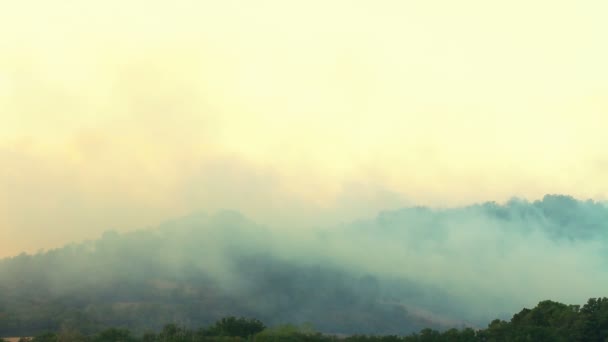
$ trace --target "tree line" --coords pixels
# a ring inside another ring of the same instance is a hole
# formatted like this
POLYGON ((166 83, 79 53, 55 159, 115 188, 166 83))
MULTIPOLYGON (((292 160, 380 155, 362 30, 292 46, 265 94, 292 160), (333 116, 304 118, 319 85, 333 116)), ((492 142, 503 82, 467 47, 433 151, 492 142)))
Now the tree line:
POLYGON ((110 328, 91 335, 85 335, 75 327, 62 327, 61 331, 44 333, 31 338, 21 338, 21 342, 192 342, 215 341, 313 341, 330 342, 334 341, 355 342, 420 342, 424 341, 435 342, 485 341, 483 342, 514 341, 608 341, 608 298, 590 298, 585 305, 568 305, 549 300, 540 302, 533 310, 525 308, 515 315, 508 321, 495 319, 485 329, 474 329, 470 327, 440 331, 428 328, 407 336, 391 335, 359 335, 343 336, 318 333, 310 326, 283 325, 271 328, 267 327, 259 319, 249 318, 226 317, 205 328, 191 329, 174 323, 168 324, 159 332, 147 332, 138 336, 127 329, 119 328, 110 328))
POLYGON ((604 266, 608 256, 605 246, 608 241, 608 208, 605 204, 579 200, 566 196, 546 196, 540 201, 513 200, 503 204, 489 202, 466 207, 441 210, 424 207, 413 207, 381 212, 377 217, 333 227, 307 229, 305 234, 290 234, 291 229, 273 229, 258 225, 238 213, 194 214, 172 220, 155 227, 122 233, 107 231, 100 238, 30 255, 26 254, 0 260, 0 336, 35 336, 45 331, 59 331, 63 325, 76 326, 81 333, 88 336, 110 327, 122 327, 139 336, 147 330, 160 331, 167 322, 179 322, 188 327, 207 326, 227 315, 255 317, 270 325, 311 322, 318 331, 326 333, 407 335, 428 328, 442 331, 453 326, 483 327, 495 317, 507 318, 531 298, 544 297, 543 288, 547 283, 561 283, 566 279, 576 278, 581 287, 564 287, 560 293, 565 298, 572 298, 583 288, 600 294, 608 274, 604 266), (564 258, 573 261, 554 270, 555 261, 564 258), (527 279, 526 283, 502 280, 505 274, 512 279, 527 279), (452 271, 466 266, 467 276, 452 271))

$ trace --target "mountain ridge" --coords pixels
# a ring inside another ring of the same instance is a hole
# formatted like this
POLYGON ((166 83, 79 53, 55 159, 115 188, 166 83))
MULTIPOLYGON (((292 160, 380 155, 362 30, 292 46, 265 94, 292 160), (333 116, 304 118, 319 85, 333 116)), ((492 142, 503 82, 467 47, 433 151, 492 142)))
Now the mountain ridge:
POLYGON ((294 232, 259 225, 235 211, 223 211, 213 214, 198 213, 164 222, 157 227, 122 233, 108 231, 99 238, 31 255, 25 254, 0 260, 0 325, 1 333, 31 333, 68 324, 78 324, 91 331, 109 326, 123 326, 136 330, 156 329, 168 321, 176 321, 189 325, 205 325, 223 316, 242 315, 257 317, 271 324, 312 322, 320 331, 336 333, 409 333, 425 327, 483 326, 497 315, 504 318, 517 307, 533 304, 547 297, 546 292, 560 300, 580 302, 579 298, 599 289, 596 284, 608 278, 608 272, 600 266, 608 254, 602 244, 608 231, 608 208, 600 202, 577 200, 569 196, 548 195, 538 201, 512 200, 504 204, 489 202, 458 208, 437 209, 416 207, 381 212, 374 218, 327 229, 294 232), (546 288, 546 279, 560 281, 554 288, 546 288), (563 263, 560 269, 548 268, 556 262, 563 263))

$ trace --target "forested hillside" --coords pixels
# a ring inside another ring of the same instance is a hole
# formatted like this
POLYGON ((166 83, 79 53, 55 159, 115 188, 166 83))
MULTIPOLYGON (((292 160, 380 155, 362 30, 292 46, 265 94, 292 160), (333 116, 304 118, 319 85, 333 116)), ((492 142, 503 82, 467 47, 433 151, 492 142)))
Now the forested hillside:
POLYGON ((420 342, 515 341, 555 342, 586 341, 605 341, 608 337, 608 298, 591 298, 584 306, 563 304, 551 301, 543 301, 532 309, 523 309, 508 321, 493 320, 486 329, 478 329, 468 328, 439 331, 427 328, 409 335, 358 335, 340 336, 318 333, 309 325, 283 325, 267 328, 262 321, 255 319, 228 317, 224 318, 207 327, 192 329, 173 323, 165 325, 159 332, 148 331, 138 335, 127 329, 109 328, 95 334, 86 335, 76 328, 63 328, 58 331, 42 333, 32 338, 24 338, 19 342, 56 342, 60 341, 83 342, 186 342, 219 341, 336 341, 359 342, 389 341, 420 342))
MULTIPOLYGON (((107 232, 101 238, 31 255, 24 254, 0 261, 0 336, 30 336, 46 331, 74 328, 87 336, 111 327, 128 328, 135 334, 160 329, 169 321, 190 329, 208 325, 225 316, 255 317, 270 326, 310 323, 322 333, 359 334, 408 334, 424 328, 442 329, 486 326, 493 318, 506 319, 520 308, 548 298, 581 304, 594 293, 601 294, 608 282, 606 235, 608 231, 608 211, 602 203, 576 200, 565 196, 546 196, 542 201, 530 202, 514 200, 502 205, 490 203, 455 209, 406 208, 401 210, 381 213, 374 219, 355 222, 332 228, 295 231, 260 226, 233 212, 222 212, 213 215, 197 214, 171 221, 157 227, 125 233, 107 232)), ((559 322, 572 321, 567 309, 552 304, 548 307, 565 315, 559 322)), ((537 322, 534 314, 521 313, 514 322, 537 322)), ((502 332, 503 323, 495 322, 490 328, 502 332)))

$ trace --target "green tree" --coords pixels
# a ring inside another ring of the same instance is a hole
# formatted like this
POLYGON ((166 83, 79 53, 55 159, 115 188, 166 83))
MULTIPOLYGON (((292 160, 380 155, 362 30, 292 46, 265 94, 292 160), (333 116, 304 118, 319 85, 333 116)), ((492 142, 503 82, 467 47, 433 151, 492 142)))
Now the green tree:
POLYGON ((109 328, 101 332, 93 338, 93 342, 134 342, 138 340, 131 335, 131 331, 124 329, 109 328))
POLYGON ((245 338, 256 334, 263 331, 266 327, 262 322, 256 319, 238 318, 232 316, 230 317, 222 318, 212 326, 208 328, 206 332, 208 336, 223 336, 240 337, 245 338))
POLYGON ((58 338, 56 333, 48 332, 46 332, 38 335, 32 338, 31 342, 57 342, 57 340, 58 338))
POLYGON ((589 341, 603 341, 608 339, 608 298, 590 298, 586 304, 580 309, 583 321, 580 325, 582 338, 589 341))
POLYGON ((431 342, 440 341, 440 334, 438 331, 431 329, 428 328, 421 330, 419 336, 419 341, 424 342, 431 342))
MULTIPOLYGON (((331 337, 322 335, 314 330, 311 325, 306 324, 301 326, 291 325, 283 325, 266 329, 256 334, 254 339, 256 342, 295 341, 328 341, 333 339, 331 337)), ((345 339, 345 340, 350 342, 363 341, 359 339, 350 337, 345 339)))
POLYGON ((154 342, 157 340, 157 336, 155 333, 151 332, 147 332, 143 334, 142 339, 141 337, 142 342, 154 342))
POLYGON ((60 332, 57 335, 57 342, 86 342, 87 340, 86 336, 85 336, 77 330, 70 328, 62 328, 60 332))
POLYGON ((174 324, 166 324, 163 329, 158 335, 156 341, 163 342, 188 342, 193 340, 193 333, 185 328, 174 324))

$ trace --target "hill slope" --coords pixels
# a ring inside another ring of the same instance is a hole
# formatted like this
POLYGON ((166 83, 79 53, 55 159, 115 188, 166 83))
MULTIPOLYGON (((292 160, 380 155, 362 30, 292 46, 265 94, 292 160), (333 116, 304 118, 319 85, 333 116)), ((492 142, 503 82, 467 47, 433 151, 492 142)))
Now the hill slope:
POLYGON ((604 264, 607 254, 604 246, 608 225, 608 209, 600 203, 578 201, 566 196, 546 196, 542 201, 530 202, 514 200, 502 205, 491 203, 453 209, 408 208, 379 214, 376 218, 329 229, 298 232, 259 226, 234 212, 223 212, 213 215, 196 214, 166 223, 156 228, 121 234, 109 231, 99 239, 32 255, 22 255, 0 261, 0 335, 29 335, 48 330, 56 330, 62 325, 74 325, 84 332, 94 332, 109 326, 123 326, 140 332, 148 329, 158 329, 167 322, 177 322, 189 326, 204 326, 224 316, 241 315, 259 318, 269 325, 311 322, 319 331, 334 333, 408 333, 426 327, 483 326, 497 315, 502 318, 519 308, 549 297, 570 302, 580 302, 600 292, 608 277, 604 264))

